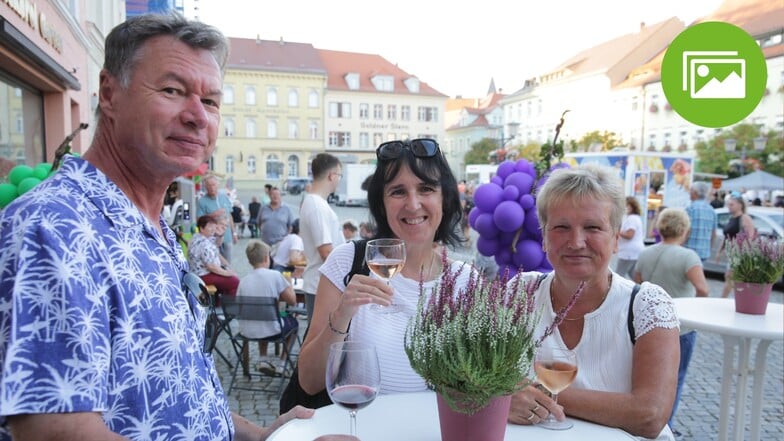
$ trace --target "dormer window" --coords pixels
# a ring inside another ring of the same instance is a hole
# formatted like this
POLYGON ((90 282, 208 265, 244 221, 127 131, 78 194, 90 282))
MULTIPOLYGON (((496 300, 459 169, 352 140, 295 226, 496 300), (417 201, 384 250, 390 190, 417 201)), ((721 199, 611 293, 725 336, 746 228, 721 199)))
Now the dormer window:
POLYGON ((348 88, 351 90, 359 90, 360 84, 360 77, 358 73, 349 73, 344 76, 348 88))
POLYGON ((410 93, 419 93, 420 89, 420 81, 415 77, 410 77, 405 80, 404 79, 404 84, 410 93))
POLYGON ((394 77, 390 75, 376 75, 372 77, 371 81, 373 85, 377 91, 388 92, 394 92, 394 77))

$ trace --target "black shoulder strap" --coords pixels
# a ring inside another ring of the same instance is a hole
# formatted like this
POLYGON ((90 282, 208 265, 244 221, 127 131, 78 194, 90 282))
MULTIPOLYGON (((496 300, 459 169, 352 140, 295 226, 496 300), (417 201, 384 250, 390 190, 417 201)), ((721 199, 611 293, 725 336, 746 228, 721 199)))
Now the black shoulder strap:
POLYGON ((354 247, 354 255, 351 269, 348 274, 344 277, 344 284, 347 286, 354 274, 369 275, 369 269, 365 263, 365 250, 367 242, 366 238, 360 240, 352 240, 354 247))
POLYGON ((635 298, 638 293, 640 289, 640 284, 635 284, 630 297, 629 308, 627 318, 628 316, 628 323, 627 321, 628 330, 631 341, 633 345, 636 343, 636 339, 635 332, 633 324, 633 306, 635 298))

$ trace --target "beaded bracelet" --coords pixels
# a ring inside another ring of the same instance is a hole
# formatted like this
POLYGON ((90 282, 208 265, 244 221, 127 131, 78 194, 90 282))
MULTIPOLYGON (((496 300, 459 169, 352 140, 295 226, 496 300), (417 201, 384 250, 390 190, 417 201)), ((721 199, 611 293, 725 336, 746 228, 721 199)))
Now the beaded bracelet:
POLYGON ((333 326, 331 319, 332 312, 330 312, 328 316, 328 325, 331 331, 337 334, 342 335, 346 335, 348 334, 348 330, 344 332, 337 329, 333 326))

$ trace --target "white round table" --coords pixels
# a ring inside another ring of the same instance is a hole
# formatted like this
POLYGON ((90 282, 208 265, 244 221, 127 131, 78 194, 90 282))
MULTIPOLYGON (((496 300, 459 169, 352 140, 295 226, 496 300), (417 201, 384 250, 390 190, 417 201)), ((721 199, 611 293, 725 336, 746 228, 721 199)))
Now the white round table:
MULTIPOLYGON (((357 436, 363 441, 440 441, 440 427, 435 393, 431 392, 382 395, 367 407, 357 413, 357 436)), ((576 419, 570 419, 574 424, 573 428, 560 431, 548 430, 535 426, 507 425, 505 438, 509 440, 577 440, 628 441, 637 439, 620 429, 607 427, 576 419)), ((294 420, 281 427, 267 439, 274 441, 287 441, 294 440, 309 441, 326 434, 349 434, 349 415, 346 409, 331 405, 317 410, 313 418, 305 420, 294 420)))
POLYGON ((742 441, 744 436, 746 398, 749 372, 754 374, 750 433, 752 441, 760 441, 760 428, 763 380, 765 371, 767 349, 771 342, 784 340, 784 308, 783 304, 769 303, 765 315, 752 315, 735 312, 734 299, 712 298, 675 298, 674 302, 681 325, 701 331, 717 333, 722 337, 724 345, 724 355, 722 373, 722 385, 718 440, 724 441, 728 440, 729 409, 733 377, 737 375, 736 398, 735 409, 742 409, 735 412, 735 429, 734 440, 742 441), (758 340, 754 366, 750 366, 750 350, 754 340, 758 340), (735 347, 739 347, 737 365, 734 364, 735 347))

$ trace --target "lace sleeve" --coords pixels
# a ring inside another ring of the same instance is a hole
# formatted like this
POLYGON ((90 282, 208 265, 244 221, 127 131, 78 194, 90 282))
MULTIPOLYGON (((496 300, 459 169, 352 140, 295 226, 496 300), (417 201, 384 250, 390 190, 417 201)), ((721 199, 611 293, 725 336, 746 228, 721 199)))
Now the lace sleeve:
POLYGON ((663 328, 668 329, 679 328, 679 321, 676 314, 674 304, 671 297, 661 288, 657 285, 646 282, 642 284, 633 306, 634 314, 634 325, 636 338, 638 338, 655 328, 663 328))

